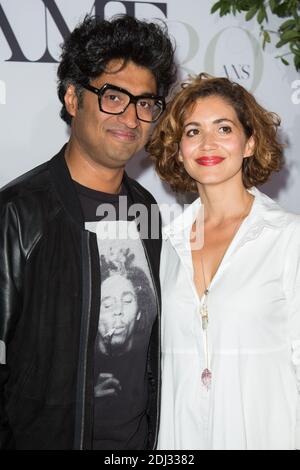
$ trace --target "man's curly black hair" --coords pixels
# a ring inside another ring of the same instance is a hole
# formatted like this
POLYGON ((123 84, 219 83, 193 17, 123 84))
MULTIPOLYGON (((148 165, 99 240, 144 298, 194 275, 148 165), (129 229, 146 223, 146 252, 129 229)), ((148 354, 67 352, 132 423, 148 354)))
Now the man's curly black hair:
POLYGON ((103 73, 108 63, 113 59, 122 59, 125 63, 131 61, 150 70, 155 77, 159 94, 164 96, 168 94, 171 85, 176 81, 176 66, 174 60, 174 47, 167 32, 167 28, 163 22, 159 23, 142 21, 127 15, 119 15, 110 20, 103 20, 98 17, 87 15, 81 24, 77 26, 66 40, 62 46, 61 62, 58 68, 58 96, 63 105, 60 113, 61 117, 67 124, 71 124, 71 117, 67 111, 64 102, 64 98, 67 88, 72 83, 75 87, 76 93, 81 105, 81 86, 86 84, 103 73))

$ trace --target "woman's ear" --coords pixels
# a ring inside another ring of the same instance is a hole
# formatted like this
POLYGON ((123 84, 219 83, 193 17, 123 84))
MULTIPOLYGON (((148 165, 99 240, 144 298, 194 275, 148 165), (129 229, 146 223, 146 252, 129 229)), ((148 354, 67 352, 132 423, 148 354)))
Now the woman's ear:
POLYGON ((255 141, 253 136, 251 136, 248 140, 246 144, 244 154, 244 158, 247 158, 253 156, 255 152, 255 141))
POLYGON ((66 108, 69 114, 73 117, 76 115, 78 107, 78 100, 75 89, 75 86, 70 84, 67 88, 64 98, 66 108))
POLYGON ((183 159, 182 154, 180 149, 179 147, 178 156, 178 161, 182 163, 183 161, 183 159))

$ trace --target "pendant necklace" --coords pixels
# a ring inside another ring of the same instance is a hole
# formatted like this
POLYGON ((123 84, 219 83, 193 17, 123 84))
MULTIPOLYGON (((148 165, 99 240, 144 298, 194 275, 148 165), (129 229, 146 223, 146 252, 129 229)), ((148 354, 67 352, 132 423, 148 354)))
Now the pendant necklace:
POLYGON ((206 286, 204 272, 202 257, 201 255, 201 262, 203 277, 204 278, 205 290, 203 295, 201 299, 200 307, 200 311, 202 323, 202 329, 204 333, 204 346, 206 362, 206 366, 201 375, 201 380, 204 386, 209 390, 211 382, 212 375, 210 369, 209 357, 208 344, 208 330, 207 332, 208 324, 208 317, 207 298, 209 291, 206 286))
MULTIPOLYGON (((201 381, 207 390, 209 390, 211 385, 212 373, 210 367, 210 362, 208 342, 208 321, 209 323, 207 300, 209 293, 209 286, 207 286, 204 267, 203 256, 201 252, 200 258, 202 274, 204 287, 204 292, 200 300, 200 312, 202 324, 202 328, 204 335, 205 366, 205 368, 201 375, 201 381)), ((235 236, 244 218, 248 215, 252 201, 252 198, 251 198, 245 210, 239 218, 237 223, 234 228, 232 237, 232 241, 235 236)), ((227 247, 219 262, 217 270, 218 270, 227 250, 227 247)))

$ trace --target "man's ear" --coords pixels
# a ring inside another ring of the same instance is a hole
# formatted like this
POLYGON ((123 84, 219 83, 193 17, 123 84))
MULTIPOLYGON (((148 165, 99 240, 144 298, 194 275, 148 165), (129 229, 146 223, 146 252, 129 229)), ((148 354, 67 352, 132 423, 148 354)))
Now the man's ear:
POLYGON ((247 158, 253 156, 255 152, 255 141, 253 136, 251 136, 248 140, 246 144, 244 154, 244 158, 247 158))
POLYGON ((64 98, 65 105, 68 112, 72 117, 76 116, 76 115, 78 108, 78 99, 76 94, 75 87, 74 85, 70 84, 67 88, 64 98))

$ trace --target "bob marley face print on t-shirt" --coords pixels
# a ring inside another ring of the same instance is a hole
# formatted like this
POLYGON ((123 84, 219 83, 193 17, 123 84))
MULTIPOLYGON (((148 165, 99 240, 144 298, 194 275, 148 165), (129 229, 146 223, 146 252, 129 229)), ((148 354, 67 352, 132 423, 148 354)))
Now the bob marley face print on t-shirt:
POLYGON ((157 312, 153 286, 149 269, 143 246, 137 230, 135 221, 103 221, 96 223, 86 222, 86 228, 97 233, 97 237, 101 271, 100 302, 100 309, 98 329, 95 348, 95 359, 96 369, 99 373, 98 380, 95 386, 95 396, 111 393, 116 394, 121 387, 120 378, 116 376, 116 368, 119 369, 119 363, 122 356, 123 371, 126 367, 125 359, 138 352, 145 365, 151 331, 157 312))
POLYGON ((107 253, 100 255, 101 271, 101 302, 99 324, 99 348, 102 353, 114 356, 124 354, 137 347, 139 342, 145 342, 154 319, 154 311, 155 307, 153 289, 150 283, 150 279, 145 272, 147 265, 143 269, 137 265, 136 259, 137 251, 133 252, 133 247, 114 247, 110 246, 107 253))

